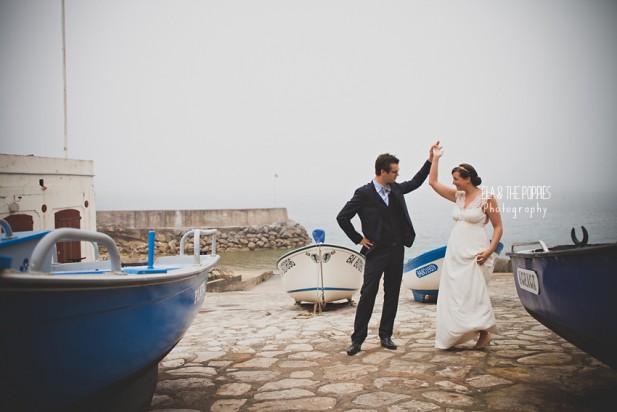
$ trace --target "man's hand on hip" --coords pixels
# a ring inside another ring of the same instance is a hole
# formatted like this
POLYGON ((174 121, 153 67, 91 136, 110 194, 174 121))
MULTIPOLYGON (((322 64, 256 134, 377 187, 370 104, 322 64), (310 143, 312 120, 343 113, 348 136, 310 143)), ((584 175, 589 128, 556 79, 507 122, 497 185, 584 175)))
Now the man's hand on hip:
POLYGON ((368 249, 369 249, 373 246, 373 242, 367 239, 368 238, 364 238, 358 243, 361 245, 368 249))

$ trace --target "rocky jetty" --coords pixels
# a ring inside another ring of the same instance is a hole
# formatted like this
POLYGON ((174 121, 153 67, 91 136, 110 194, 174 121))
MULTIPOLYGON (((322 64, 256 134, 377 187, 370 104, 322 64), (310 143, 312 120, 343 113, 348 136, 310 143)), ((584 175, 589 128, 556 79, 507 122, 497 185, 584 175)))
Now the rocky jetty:
MULTIPOLYGON (((245 227, 229 227, 217 228, 218 232, 216 238, 216 252, 248 251, 270 249, 292 249, 309 244, 311 240, 305 228, 296 222, 290 220, 286 222, 263 225, 257 225, 245 227)), ((98 231, 108 234, 114 239, 122 256, 132 259, 146 257, 148 252, 147 238, 149 230, 143 229, 126 228, 110 225, 98 226, 98 231)), ((155 255, 174 255, 180 252, 180 240, 183 234, 192 228, 160 228, 155 230, 155 255)), ((200 240, 200 253, 209 253, 212 248, 212 236, 203 236, 200 240)), ((192 237, 185 245, 185 254, 193 254, 193 242, 192 237)))

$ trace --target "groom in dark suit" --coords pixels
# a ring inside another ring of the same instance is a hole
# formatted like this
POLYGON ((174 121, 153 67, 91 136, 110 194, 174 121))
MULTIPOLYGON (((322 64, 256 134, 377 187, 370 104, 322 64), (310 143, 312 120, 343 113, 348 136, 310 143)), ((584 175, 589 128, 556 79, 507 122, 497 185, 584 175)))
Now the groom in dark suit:
POLYGON ((411 247, 415 238, 415 232, 407 208, 404 195, 420 187, 429 174, 432 158, 432 149, 427 161, 411 180, 400 183, 395 182, 399 172, 399 159, 389 153, 379 155, 375 163, 375 178, 369 183, 357 189, 352 197, 338 214, 337 221, 341 228, 354 243, 362 245, 361 253, 366 257, 363 283, 355 317, 354 328, 347 354, 351 356, 359 352, 368 332, 368 326, 372 313, 382 274, 384 275, 384 301, 379 330, 381 345, 389 350, 398 348, 391 339, 397 310, 404 263, 404 246, 411 247), (356 214, 360 217, 362 234, 356 231, 351 221, 356 214))

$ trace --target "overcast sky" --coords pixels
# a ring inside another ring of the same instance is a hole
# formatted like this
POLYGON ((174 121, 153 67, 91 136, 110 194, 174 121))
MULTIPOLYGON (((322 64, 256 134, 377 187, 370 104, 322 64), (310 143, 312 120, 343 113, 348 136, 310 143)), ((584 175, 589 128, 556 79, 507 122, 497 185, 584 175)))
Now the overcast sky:
MULTIPOLYGON (((475 165, 487 185, 551 186, 553 190, 617 190, 614 181, 617 170, 617 2, 589 0, 375 1, 348 0, 214 1, 192 0, 66 0, 68 157, 94 161, 98 209, 233 208, 284 206, 289 199, 315 201, 350 197, 356 187, 372 179, 375 156, 389 151, 401 159, 402 180, 412 177, 428 154, 429 145, 440 138, 445 150, 441 179, 449 183, 449 168, 463 161, 475 165)), ((64 157, 61 0, 0 0, 0 153, 64 157)))

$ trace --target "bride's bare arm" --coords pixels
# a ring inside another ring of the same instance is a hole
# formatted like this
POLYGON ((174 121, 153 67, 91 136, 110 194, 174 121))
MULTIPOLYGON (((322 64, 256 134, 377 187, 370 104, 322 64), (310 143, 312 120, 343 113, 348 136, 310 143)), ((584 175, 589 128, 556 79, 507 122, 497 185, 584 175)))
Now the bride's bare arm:
POLYGON ((443 150, 438 141, 433 146, 431 150, 433 155, 429 177, 429 184, 433 189, 437 193, 446 199, 455 202, 456 200, 455 193, 456 195, 456 190, 439 182, 438 177, 439 158, 443 155, 443 150))
POLYGON ((491 243, 487 249, 477 255, 477 260, 479 264, 483 264, 496 249, 503 234, 503 227, 501 217, 496 199, 492 195, 488 200, 483 210, 487 215, 493 227, 493 234, 491 239, 491 243))
POLYGON ((487 214, 493 228, 493 234, 490 247, 492 253, 496 248, 503 235, 503 228, 502 221, 497 201, 492 195, 488 200, 487 205, 485 212, 487 214))

